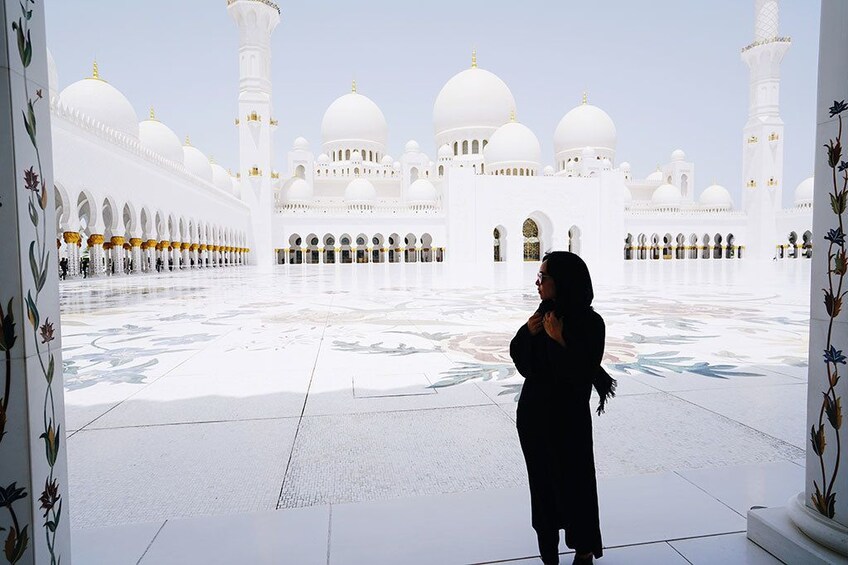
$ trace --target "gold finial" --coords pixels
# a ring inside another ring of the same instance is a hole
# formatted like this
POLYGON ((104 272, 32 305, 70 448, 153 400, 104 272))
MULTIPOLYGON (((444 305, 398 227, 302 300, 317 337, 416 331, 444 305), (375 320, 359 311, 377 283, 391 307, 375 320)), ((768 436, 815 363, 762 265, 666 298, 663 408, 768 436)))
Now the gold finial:
POLYGON ((100 80, 102 80, 99 74, 98 64, 95 58, 93 62, 92 78, 100 80))
POLYGON ((517 121, 516 120, 516 113, 514 107, 511 111, 510 117, 510 121, 513 122, 517 121))
POLYGON ((187 146, 191 146, 190 138, 188 134, 187 134, 185 138, 185 142, 184 145, 187 146))
POLYGON ((150 107, 149 116, 150 120, 156 120, 154 107, 152 106, 150 107))
POLYGON ((351 91, 352 93, 356 93, 357 91, 356 79, 353 79, 352 82, 351 91))
POLYGON ((214 156, 210 155, 209 160, 210 164, 215 164, 215 160, 214 156))
POLYGON ((477 68, 477 54, 476 49, 472 49, 472 57, 471 68, 477 68))
POLYGON ((584 88, 582 99, 582 104, 584 104, 584 105, 588 103, 588 94, 586 90, 584 88))

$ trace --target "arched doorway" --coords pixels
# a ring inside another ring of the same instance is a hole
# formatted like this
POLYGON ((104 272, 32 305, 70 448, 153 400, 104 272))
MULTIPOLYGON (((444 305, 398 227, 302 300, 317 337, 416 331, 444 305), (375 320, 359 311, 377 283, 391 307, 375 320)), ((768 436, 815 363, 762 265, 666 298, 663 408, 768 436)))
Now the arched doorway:
POLYGON ((527 218, 524 222, 522 228, 522 234, 524 239, 523 252, 524 261, 539 261, 541 257, 539 230, 538 224, 532 218, 527 218))
POLYGON ((568 251, 578 255, 582 254, 581 253, 581 230, 577 226, 573 226, 569 229, 568 234, 569 239, 568 246, 568 251))
POLYGON ((493 229, 493 258, 495 262, 501 262, 505 260, 505 230, 501 225, 493 229))

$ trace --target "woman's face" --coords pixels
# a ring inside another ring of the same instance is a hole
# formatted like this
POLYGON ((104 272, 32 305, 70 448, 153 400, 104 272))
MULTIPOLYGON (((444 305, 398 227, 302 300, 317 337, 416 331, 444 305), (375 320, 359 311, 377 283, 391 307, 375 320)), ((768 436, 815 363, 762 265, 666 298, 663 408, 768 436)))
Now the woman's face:
POLYGON ((537 276, 536 284, 541 300, 552 300, 556 298, 556 290, 553 278, 547 274, 547 261, 541 263, 541 267, 537 276))

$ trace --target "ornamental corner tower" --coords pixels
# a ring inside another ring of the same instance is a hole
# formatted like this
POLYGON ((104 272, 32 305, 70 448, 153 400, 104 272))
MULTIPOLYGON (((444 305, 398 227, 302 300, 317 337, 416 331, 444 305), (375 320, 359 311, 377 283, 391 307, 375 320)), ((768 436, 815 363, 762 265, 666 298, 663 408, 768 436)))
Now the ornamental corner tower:
POLYGON ((754 0, 755 14, 754 41, 742 49, 741 57, 749 69, 749 105, 748 118, 743 131, 743 183, 742 206, 748 217, 747 256, 754 259, 769 260, 775 256, 777 237, 775 219, 777 211, 782 208, 783 162, 783 137, 784 123, 779 114, 780 64, 791 43, 790 38, 779 36, 779 6, 777 0, 754 0))
POLYGON ((280 21, 280 8, 269 0, 227 0, 227 10, 237 25, 239 36, 239 87, 237 127, 239 132, 240 170, 242 200, 250 207, 252 228, 249 244, 251 248, 250 263, 269 270, 273 263, 272 236, 273 193, 272 188, 272 134, 277 122, 272 116, 271 45, 271 35, 280 21))

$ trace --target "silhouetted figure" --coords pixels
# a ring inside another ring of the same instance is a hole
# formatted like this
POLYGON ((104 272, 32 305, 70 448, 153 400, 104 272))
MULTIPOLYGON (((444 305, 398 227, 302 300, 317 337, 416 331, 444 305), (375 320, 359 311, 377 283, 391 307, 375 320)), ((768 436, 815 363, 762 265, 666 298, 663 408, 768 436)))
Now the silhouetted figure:
POLYGON ((584 261, 570 252, 554 252, 545 256, 536 283, 542 302, 528 322, 520 328, 510 345, 510 353, 520 374, 525 378, 517 408, 517 429, 527 468, 531 498, 532 526, 536 532, 542 559, 545 564, 558 564, 559 529, 565 529, 566 545, 576 551, 574 563, 590 563, 603 555, 593 452, 592 417, 589 402, 593 383, 601 396, 600 414, 607 398, 614 395, 615 382, 600 366, 604 350, 605 326, 602 318, 591 307, 593 293, 590 275, 584 261))
POLYGON ((81 269, 83 276, 84 280, 87 276, 89 268, 89 262, 90 264, 89 258, 83 258, 81 261, 81 269))
POLYGON ((161 272, 163 266, 163 262, 162 259, 157 257, 156 262, 156 270, 157 272, 161 272))
POLYGON ((59 262, 61 279, 64 280, 67 278, 68 268, 69 266, 68 259, 63 257, 59 262))

